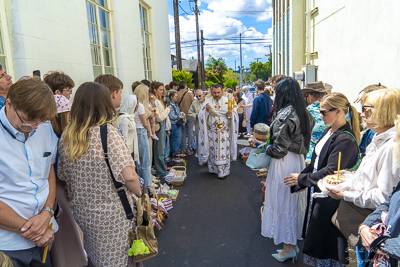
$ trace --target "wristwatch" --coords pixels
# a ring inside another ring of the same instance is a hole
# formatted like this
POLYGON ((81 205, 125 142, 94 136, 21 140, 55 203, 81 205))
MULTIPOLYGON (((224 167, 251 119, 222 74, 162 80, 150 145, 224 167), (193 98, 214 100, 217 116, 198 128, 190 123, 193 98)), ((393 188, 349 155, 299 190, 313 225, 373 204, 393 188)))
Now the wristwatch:
POLYGON ((44 207, 41 209, 41 213, 43 211, 48 211, 51 215, 53 218, 54 214, 54 210, 49 207, 44 207))

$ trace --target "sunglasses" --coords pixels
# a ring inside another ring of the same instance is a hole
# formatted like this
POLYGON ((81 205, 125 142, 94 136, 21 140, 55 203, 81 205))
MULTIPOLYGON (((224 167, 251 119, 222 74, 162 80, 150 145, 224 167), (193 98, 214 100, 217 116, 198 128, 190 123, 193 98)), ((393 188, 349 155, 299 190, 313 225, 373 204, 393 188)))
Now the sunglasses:
POLYGON ((201 95, 198 95, 195 97, 200 98, 201 98, 201 95))
POLYGON ((325 114, 332 111, 337 110, 337 108, 330 108, 332 109, 322 110, 320 108, 320 115, 321 113, 323 117, 324 116, 327 115, 325 114))
POLYGON ((368 108, 373 109, 374 107, 375 106, 366 105, 362 105, 362 112, 365 113, 368 108))
POLYGON ((26 127, 30 127, 40 125, 46 123, 48 123, 48 121, 41 122, 29 123, 25 123, 20 116, 15 107, 12 108, 15 110, 15 111, 22 124, 22 126, 26 127))

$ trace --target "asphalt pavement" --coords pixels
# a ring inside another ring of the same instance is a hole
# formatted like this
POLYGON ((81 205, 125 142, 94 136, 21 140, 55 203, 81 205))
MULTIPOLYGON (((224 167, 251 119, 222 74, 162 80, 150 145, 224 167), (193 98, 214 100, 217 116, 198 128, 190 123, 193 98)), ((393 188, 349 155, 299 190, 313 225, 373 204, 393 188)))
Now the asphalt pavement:
MULTIPOLYGON (((272 239, 261 236, 261 221, 260 208, 262 204, 261 195, 260 178, 256 177, 255 173, 240 160, 231 163, 231 174, 224 180, 218 179, 217 175, 209 173, 207 166, 199 166, 197 158, 193 154, 188 158, 187 167, 187 179, 182 187, 176 187, 180 192, 168 219, 161 231, 155 230, 158 240, 159 254, 155 257, 144 262, 143 265, 147 267, 156 266, 273 266, 304 266, 301 253, 293 265, 291 259, 281 264, 272 258, 271 254, 276 253, 276 249, 281 249, 283 245, 275 246, 272 239)), ((298 245, 301 250, 302 242, 298 245)))

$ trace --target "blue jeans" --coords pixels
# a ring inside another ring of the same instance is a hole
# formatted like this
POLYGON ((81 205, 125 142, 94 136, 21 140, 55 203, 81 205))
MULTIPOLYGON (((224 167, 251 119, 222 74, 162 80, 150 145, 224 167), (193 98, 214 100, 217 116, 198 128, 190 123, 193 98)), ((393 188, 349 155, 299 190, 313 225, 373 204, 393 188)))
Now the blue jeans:
POLYGON ((182 135, 182 126, 179 126, 175 124, 172 124, 172 155, 175 155, 178 151, 179 153, 181 143, 182 135))
POLYGON ((191 119, 187 119, 185 124, 182 128, 182 136, 181 149, 184 150, 192 150, 193 138, 193 129, 194 123, 191 119), (186 135, 188 132, 188 147, 186 147, 186 135))
POLYGON ((143 128, 137 128, 138 145, 139 153, 140 164, 137 164, 137 171, 139 176, 143 178, 144 182, 143 188, 144 190, 147 186, 152 185, 151 173, 150 158, 150 154, 149 145, 147 137, 147 130, 143 128))
MULTIPOLYGON (((170 136, 166 136, 167 141, 166 144, 166 148, 165 159, 167 159, 170 155, 171 150, 170 147, 170 141, 171 133, 170 136)), ((172 134, 172 129, 171 132, 172 134)))
POLYGON ((159 140, 154 140, 153 145, 153 153, 154 163, 156 171, 156 176, 161 177, 165 177, 167 174, 167 165, 165 156, 166 148, 166 122, 164 119, 164 121, 160 123, 160 127, 159 131, 155 132, 159 140))

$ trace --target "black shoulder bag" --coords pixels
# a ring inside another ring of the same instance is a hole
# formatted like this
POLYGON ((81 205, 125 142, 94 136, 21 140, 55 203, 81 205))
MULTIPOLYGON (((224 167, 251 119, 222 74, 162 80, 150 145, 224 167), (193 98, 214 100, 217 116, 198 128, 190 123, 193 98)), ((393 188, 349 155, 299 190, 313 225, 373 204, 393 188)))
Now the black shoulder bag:
MULTIPOLYGON (((182 119, 180 117, 176 123, 176 125, 180 127, 181 125, 182 127, 185 123, 186 122, 182 119)), ((188 91, 186 91, 182 96, 182 97, 178 105, 178 107, 179 107, 184 97, 188 91)))
POLYGON ((127 219, 132 220, 134 216, 125 191, 124 189, 124 185, 121 183, 115 180, 109 161, 108 157, 107 140, 107 124, 103 124, 105 125, 100 126, 100 132, 102 145, 104 153, 105 160, 110 172, 111 177, 121 202, 126 214, 127 219))

